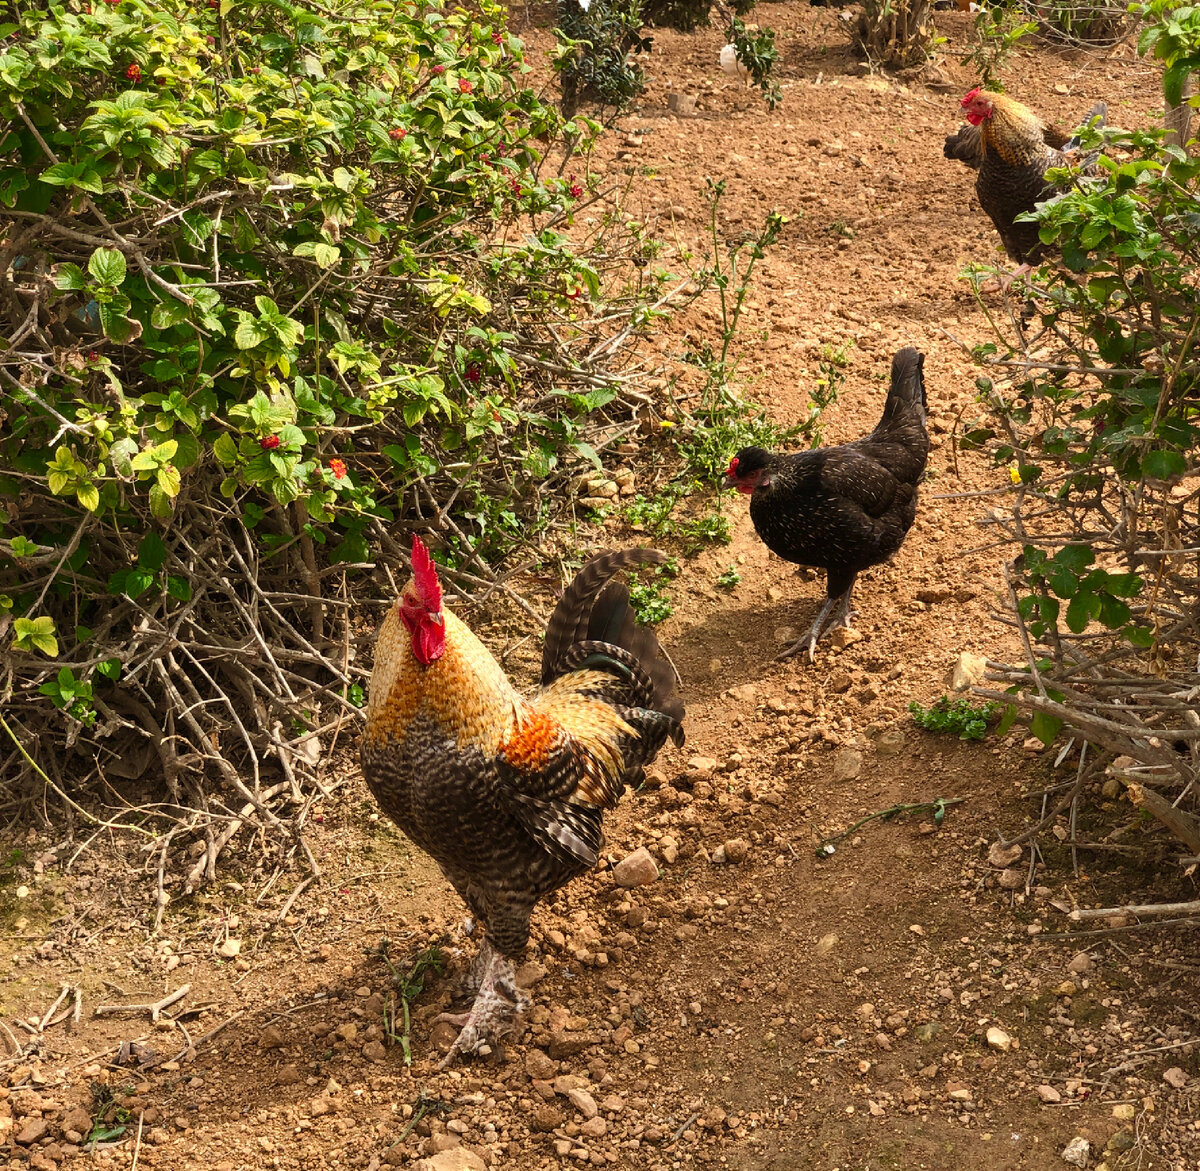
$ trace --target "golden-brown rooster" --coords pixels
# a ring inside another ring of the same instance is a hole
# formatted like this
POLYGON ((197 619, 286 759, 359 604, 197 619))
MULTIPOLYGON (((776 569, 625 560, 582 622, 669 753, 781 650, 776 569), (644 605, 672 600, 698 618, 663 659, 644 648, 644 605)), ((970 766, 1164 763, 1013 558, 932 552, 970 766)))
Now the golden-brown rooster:
MULTIPOLYGON (((975 88, 963 97, 960 104, 969 125, 945 139, 944 154, 977 170, 976 191, 981 208, 991 217, 1009 257, 1024 268, 1040 259, 1043 249, 1035 222, 1018 221, 1017 216, 1033 211, 1038 203, 1050 198, 1058 189, 1044 178, 1047 168, 1067 165, 1072 137, 1048 125, 1030 109, 1009 95, 975 88)), ((1108 108, 1100 101, 1087 114, 1083 122, 1104 121, 1108 108)))
POLYGON ((683 704, 674 693, 675 673, 651 631, 636 624, 626 587, 611 580, 622 568, 665 561, 656 550, 632 549, 598 555, 585 565, 561 598, 547 625, 540 690, 527 699, 515 691, 498 662, 443 602, 436 566, 416 534, 412 544, 413 576, 379 630, 361 757, 365 779, 384 810, 413 841, 433 857, 486 931, 465 983, 474 1001, 468 1013, 444 1016, 462 1029, 442 1065, 500 1039, 529 1000, 516 986, 514 964, 527 946, 532 910, 539 900, 596 864, 602 847, 601 814, 616 804, 626 785, 636 785, 668 736, 681 745, 683 704))

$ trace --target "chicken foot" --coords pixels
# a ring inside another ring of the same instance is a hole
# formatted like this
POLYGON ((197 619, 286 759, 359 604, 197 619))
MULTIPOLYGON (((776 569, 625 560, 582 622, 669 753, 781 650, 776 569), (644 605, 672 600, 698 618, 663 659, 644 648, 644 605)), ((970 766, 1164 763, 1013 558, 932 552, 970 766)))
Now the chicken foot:
POLYGON ((836 628, 839 624, 849 626, 852 611, 850 605, 853 585, 842 594, 828 599, 822 608, 809 631, 800 639, 776 657, 776 661, 782 661, 792 657, 807 649, 810 664, 814 661, 817 642, 826 631, 836 628), (828 615, 836 607, 833 619, 827 623, 828 615))
POLYGON ((468 983, 478 975, 478 990, 470 1010, 465 1013, 442 1013, 435 1018, 435 1022, 446 1021, 460 1028, 459 1035, 438 1068, 445 1070, 460 1055, 477 1053, 484 1045, 495 1043, 510 1031, 514 1017, 528 1007, 529 997, 517 987, 513 964, 485 938, 480 950, 467 975, 468 983))

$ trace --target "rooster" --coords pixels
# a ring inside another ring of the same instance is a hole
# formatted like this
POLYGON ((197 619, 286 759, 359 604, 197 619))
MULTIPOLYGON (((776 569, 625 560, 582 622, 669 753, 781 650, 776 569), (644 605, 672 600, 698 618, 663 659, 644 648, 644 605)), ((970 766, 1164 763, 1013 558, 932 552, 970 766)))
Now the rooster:
MULTIPOLYGON (((1017 220, 1059 190, 1044 177, 1047 168, 1065 166, 1069 162, 1068 153, 1079 144, 1077 139, 1047 124, 1023 104, 1006 95, 975 87, 959 103, 969 124, 945 139, 944 156, 960 160, 977 171, 976 191, 979 202, 996 227, 1008 256, 1027 272, 1030 264, 1039 262, 1043 251, 1037 222, 1017 220)), ((1084 124, 1103 123, 1108 109, 1101 101, 1088 112, 1084 124)))
POLYGON ((730 461, 724 485, 750 496, 750 513, 755 529, 768 548, 787 561, 827 570, 827 599, 808 633, 777 657, 784 660, 807 648, 811 663, 820 635, 840 622, 849 623, 852 590, 858 573, 895 555, 915 519, 918 485, 925 468, 929 447, 922 354, 910 346, 894 355, 890 388, 881 421, 868 437, 839 446, 776 456, 759 447, 744 448, 730 461))
POLYGON ((468 1013, 442 1015, 461 1029, 442 1066, 500 1040, 529 999, 516 986, 514 964, 527 946, 532 910, 539 900, 596 864, 603 844, 601 814, 616 804, 626 785, 635 786, 668 737, 682 745, 684 705, 674 693, 675 672, 651 631, 636 624, 626 587, 610 580, 623 568, 665 561, 662 552, 637 548, 603 554, 588 561, 567 589, 548 622, 542 661, 541 689, 527 699, 513 688, 499 664, 462 621, 444 606, 436 567, 420 537, 412 536, 412 577, 380 626, 360 754, 365 780, 383 809, 412 841, 432 856, 486 931, 466 978, 466 991, 475 997, 468 1013))

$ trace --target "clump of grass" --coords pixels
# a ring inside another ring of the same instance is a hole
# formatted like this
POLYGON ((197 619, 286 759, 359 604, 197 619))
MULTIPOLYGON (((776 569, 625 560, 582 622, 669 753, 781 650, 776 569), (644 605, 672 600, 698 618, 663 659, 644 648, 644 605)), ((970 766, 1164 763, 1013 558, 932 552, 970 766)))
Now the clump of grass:
POLYGON ((385 1011, 384 1033, 388 1041, 401 1047, 405 1066, 411 1066, 411 1006, 424 990, 427 977, 431 974, 441 974, 446 956, 436 944, 419 952, 411 960, 407 969, 397 967, 390 958, 390 942, 385 936, 377 948, 367 953, 380 957, 389 968, 395 988, 395 995, 385 1011))
POLYGON ((741 581, 741 576, 736 564, 731 564, 723 573, 718 576, 716 583, 719 588, 730 590, 734 589, 741 581))

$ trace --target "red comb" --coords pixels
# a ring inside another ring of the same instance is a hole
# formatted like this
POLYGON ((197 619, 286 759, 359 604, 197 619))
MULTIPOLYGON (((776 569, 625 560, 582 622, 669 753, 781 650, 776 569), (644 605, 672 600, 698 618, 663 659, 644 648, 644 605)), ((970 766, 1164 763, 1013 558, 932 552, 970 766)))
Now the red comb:
POLYGON ((982 88, 981 86, 977 86, 966 94, 960 101, 960 107, 964 108, 980 93, 982 88))
POLYGON ((739 459, 735 456, 731 460, 729 467, 727 470, 727 475, 731 476, 736 476, 739 463, 739 459))
POLYGON ((442 592, 435 564, 427 548, 418 535, 414 533, 412 539, 412 548, 411 557, 414 582, 422 602, 430 612, 440 612, 442 605, 442 592))

